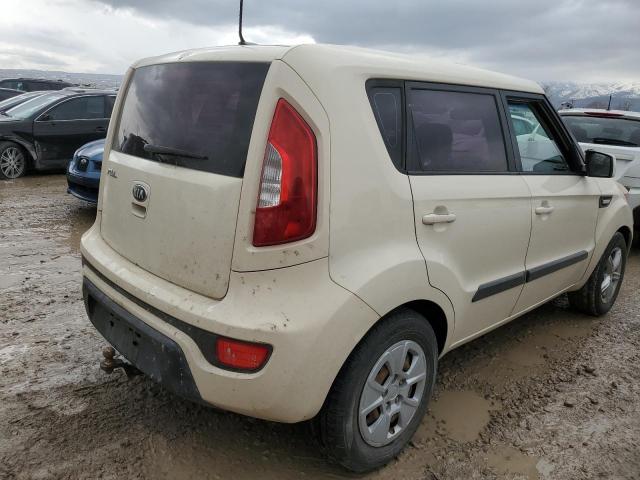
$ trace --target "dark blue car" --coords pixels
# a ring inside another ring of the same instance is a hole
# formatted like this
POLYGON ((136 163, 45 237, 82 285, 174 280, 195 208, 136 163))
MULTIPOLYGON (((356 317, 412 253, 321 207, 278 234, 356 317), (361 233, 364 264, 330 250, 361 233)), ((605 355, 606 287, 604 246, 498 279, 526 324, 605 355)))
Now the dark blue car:
POLYGON ((68 188, 67 192, 82 200, 92 203, 97 203, 100 178, 103 155, 105 140, 101 139, 86 144, 77 150, 74 155, 68 166, 67 173, 68 188))

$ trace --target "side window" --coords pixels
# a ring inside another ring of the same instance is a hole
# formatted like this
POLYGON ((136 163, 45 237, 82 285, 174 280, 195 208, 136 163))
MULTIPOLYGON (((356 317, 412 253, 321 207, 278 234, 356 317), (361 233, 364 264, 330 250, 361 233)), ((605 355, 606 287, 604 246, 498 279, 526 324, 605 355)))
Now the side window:
POLYGON ((487 172, 503 172, 508 171, 506 148, 496 98, 493 94, 421 89, 411 89, 408 93, 409 108, 413 130, 412 165, 410 171, 464 173, 487 172))
POLYGON ((403 115, 402 92, 400 87, 373 87, 368 90, 369 99, 381 134, 389 154, 394 164, 398 169, 402 169, 403 120, 403 115))
POLYGON ((49 114, 51 120, 70 120, 93 119, 98 119, 105 118, 104 105, 104 101, 102 96, 93 96, 89 97, 82 97, 71 99, 57 106, 50 111, 49 114))
POLYGON ((537 102, 523 102, 509 99, 509 111, 523 172, 562 174, 570 171, 569 165, 559 145, 554 139, 552 130, 544 120, 541 107, 537 102), (529 122, 532 126, 531 131, 523 131, 520 125, 523 120, 529 122))
POLYGON ((105 97, 105 118, 110 118, 112 113, 116 97, 115 95, 109 95, 105 97))

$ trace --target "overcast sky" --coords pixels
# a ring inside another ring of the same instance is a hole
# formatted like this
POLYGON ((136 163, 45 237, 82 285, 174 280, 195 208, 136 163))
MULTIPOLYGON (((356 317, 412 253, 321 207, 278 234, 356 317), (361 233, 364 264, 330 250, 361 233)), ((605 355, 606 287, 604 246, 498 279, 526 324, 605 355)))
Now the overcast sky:
MULTIPOLYGON (((398 51, 419 52, 538 80, 609 81, 640 81, 640 0, 379 0, 245 0, 245 39, 259 43, 303 43, 316 42, 360 45, 398 51)), ((147 56, 195 47, 237 43, 237 0, 2 0, 0 23, 0 68, 31 68, 98 73, 123 73, 134 60, 147 56)))

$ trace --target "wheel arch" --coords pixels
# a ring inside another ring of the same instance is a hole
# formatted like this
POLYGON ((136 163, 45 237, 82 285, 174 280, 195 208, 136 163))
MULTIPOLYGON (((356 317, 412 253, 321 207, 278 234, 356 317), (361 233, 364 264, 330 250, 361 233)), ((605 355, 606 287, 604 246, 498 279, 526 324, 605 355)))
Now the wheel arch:
POLYGON ((625 240, 627 247, 627 249, 630 249, 633 238, 632 232, 630 228, 627 226, 622 226, 616 231, 622 234, 625 240))
POLYGON ((448 337, 449 331, 449 323, 444 309, 434 301, 421 299, 407 302, 395 308, 383 316, 376 324, 382 321, 392 313, 400 309, 406 308, 414 311, 420 314, 430 325, 435 333, 438 346, 438 350, 440 355, 444 352, 448 337))
POLYGON ((8 142, 13 143, 21 147, 27 154, 27 163, 29 168, 34 168, 37 159, 35 149, 33 145, 28 142, 13 136, 0 136, 0 142, 8 142))

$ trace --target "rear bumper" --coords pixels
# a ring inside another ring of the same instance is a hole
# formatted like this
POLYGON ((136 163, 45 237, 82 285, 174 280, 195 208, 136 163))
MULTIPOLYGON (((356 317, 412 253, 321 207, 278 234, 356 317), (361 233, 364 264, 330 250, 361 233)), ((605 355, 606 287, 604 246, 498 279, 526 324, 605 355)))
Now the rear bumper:
MULTIPOLYGON (((336 284, 329 278, 327 258, 292 267, 259 272, 231 272, 228 294, 220 301, 194 293, 146 272, 118 254, 102 239, 98 227, 93 226, 82 238, 81 249, 86 262, 83 268, 84 278, 111 302, 155 331, 174 342, 182 352, 199 395, 204 402, 220 408, 259 418, 290 423, 306 420, 315 416, 320 409, 337 373, 354 347, 380 316, 357 297, 336 284), (201 340, 200 334, 215 339, 218 335, 271 345, 273 350, 268 362, 261 370, 251 373, 234 372, 221 368, 210 360, 216 341, 201 340)), ((151 367, 137 365, 137 358, 129 358, 126 351, 122 354, 143 371, 149 371, 151 367)), ((169 388, 184 396, 194 397, 169 383, 169 388)), ((156 357, 155 362, 165 362, 162 355, 156 357)), ((99 331, 111 342, 108 335, 97 325, 99 331)))
POLYGON ((152 328, 110 299, 89 280, 86 277, 83 281, 83 294, 86 310, 90 320, 94 326, 110 344, 130 362, 156 382, 160 383, 172 392, 192 401, 202 402, 201 397, 193 378, 183 351, 175 341, 152 328))

